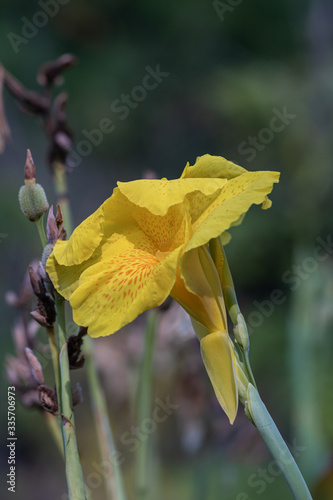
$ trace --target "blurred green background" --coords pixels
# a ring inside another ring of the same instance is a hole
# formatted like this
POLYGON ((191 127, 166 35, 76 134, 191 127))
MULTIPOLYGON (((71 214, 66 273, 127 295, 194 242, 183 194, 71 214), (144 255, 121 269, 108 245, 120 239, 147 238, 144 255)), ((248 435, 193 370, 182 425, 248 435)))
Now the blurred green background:
MULTIPOLYGON (((62 89, 69 93, 68 117, 75 134, 74 153, 87 133, 98 128, 102 119, 111 119, 114 127, 89 154, 82 156, 68 176, 75 224, 79 223, 111 194, 117 180, 127 181, 141 177, 144 171, 153 170, 158 177, 177 178, 186 164, 206 153, 224 156, 250 170, 281 170, 281 180, 272 193, 273 206, 267 213, 253 207, 241 227, 235 227, 227 251, 242 309, 251 329, 252 366, 263 398, 289 444, 299 447, 296 457, 317 500, 333 499, 332 473, 333 409, 332 386, 332 325, 333 269, 332 265, 333 157, 333 6, 330 0, 212 1, 195 0, 178 2, 75 0, 52 2, 54 12, 32 37, 25 25, 45 19, 35 14, 47 9, 45 1, 2 0, 0 8, 0 60, 26 87, 37 90, 36 73, 41 64, 69 52, 78 57, 78 65, 66 72, 62 89), (135 89, 150 71, 146 67, 167 73, 156 87, 144 95, 135 89), (124 93, 133 96, 126 112, 118 109, 124 93), (24 38, 14 48, 11 32, 24 38)), ((198 356, 198 344, 191 340, 165 345, 159 341, 156 357, 155 393, 167 395, 181 407, 153 433, 157 456, 151 473, 155 499, 241 500, 290 498, 282 477, 271 466, 271 459, 241 410, 233 428, 217 405, 198 356)), ((18 290, 28 264, 41 254, 37 234, 20 212, 16 196, 22 183, 26 149, 31 148, 37 169, 37 180, 45 187, 50 204, 56 201, 46 158, 47 142, 37 121, 22 114, 6 91, 3 98, 13 138, 0 159, 1 176, 0 191, 1 319, 1 365, 7 353, 15 353, 11 333, 16 313, 3 301, 7 290, 18 290)), ((39 412, 17 406, 17 500, 61 499, 65 489, 63 466, 39 412)), ((112 356, 101 364, 113 421, 119 436, 132 426, 130 394, 135 392, 137 358, 126 357, 126 331, 96 344, 111 350, 120 342, 122 376, 110 368, 112 356), (121 396, 114 397, 112 386, 122 387, 127 365, 132 374, 121 396)), ((75 410, 83 465, 88 477, 94 470, 93 463, 99 460, 83 369, 73 375, 83 386, 84 402, 75 410)), ((1 387, 2 469, 7 474, 6 423, 7 382, 2 369, 1 387)), ((133 498, 133 454, 126 447, 124 468, 129 498, 133 498)), ((93 499, 106 498, 102 484, 93 487, 93 499)), ((139 352, 143 334, 139 323, 137 339, 139 352)), ((0 492, 8 493, 3 477, 0 492)))

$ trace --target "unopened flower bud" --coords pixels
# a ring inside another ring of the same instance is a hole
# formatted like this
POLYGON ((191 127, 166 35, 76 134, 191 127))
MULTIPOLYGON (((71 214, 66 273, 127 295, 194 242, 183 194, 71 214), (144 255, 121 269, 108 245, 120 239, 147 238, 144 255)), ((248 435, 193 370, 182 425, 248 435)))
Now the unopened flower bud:
POLYGON ((45 192, 42 186, 36 183, 35 169, 30 152, 28 149, 25 170, 25 185, 20 188, 19 195, 19 201, 22 212, 29 220, 34 222, 40 219, 41 216, 48 210, 49 206, 45 192))
POLYGON ((234 327, 233 331, 236 339, 239 344, 245 351, 249 349, 250 344, 249 340, 249 336, 247 326, 244 318, 242 314, 238 312, 237 319, 237 323, 234 327))

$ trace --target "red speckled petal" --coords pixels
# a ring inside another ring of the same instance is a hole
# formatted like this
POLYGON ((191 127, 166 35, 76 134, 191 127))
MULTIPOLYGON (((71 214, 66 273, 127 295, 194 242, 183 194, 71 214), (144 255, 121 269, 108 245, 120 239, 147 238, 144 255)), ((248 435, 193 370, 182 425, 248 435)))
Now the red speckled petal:
POLYGON ((133 320, 144 311, 159 305, 167 298, 175 281, 178 257, 182 247, 177 248, 173 252, 165 254, 163 260, 157 259, 155 255, 158 249, 150 239, 137 227, 133 226, 121 235, 116 236, 102 248, 102 256, 101 261, 86 269, 80 277, 79 286, 70 298, 75 321, 82 326, 87 326, 89 334, 93 337, 105 336, 113 333, 133 320))

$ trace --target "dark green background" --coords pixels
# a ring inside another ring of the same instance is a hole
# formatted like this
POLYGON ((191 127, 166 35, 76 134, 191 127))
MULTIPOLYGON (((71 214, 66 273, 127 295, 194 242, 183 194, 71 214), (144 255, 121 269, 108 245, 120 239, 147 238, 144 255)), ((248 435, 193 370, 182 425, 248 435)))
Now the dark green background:
MULTIPOLYGON (((241 226, 233 229, 233 238, 227 250, 241 305, 247 318, 276 289, 281 290, 285 299, 252 333, 253 368, 262 394, 279 426, 291 444, 295 438, 307 449, 299 460, 311 485, 315 486, 327 469, 333 436, 332 419, 332 257, 307 271, 304 266, 318 244, 318 236, 326 241, 332 233, 332 167, 333 9, 330 1, 272 0, 214 3, 201 0, 160 2, 144 1, 70 0, 26 43, 20 45, 16 54, 8 37, 9 32, 22 36, 25 18, 32 22, 41 7, 37 2, 3 0, 0 9, 0 52, 3 65, 28 87, 37 90, 36 71, 42 63, 69 51, 77 56, 80 64, 66 72, 64 88, 69 94, 68 115, 78 143, 85 138, 81 131, 96 129, 103 118, 110 118, 116 127, 68 176, 76 225, 111 194, 117 180, 125 181, 141 177, 144 170, 153 170, 159 177, 178 178, 186 163, 205 153, 224 156, 250 170, 281 170, 281 180, 272 193, 273 206, 267 213, 253 207, 241 226), (157 67, 170 74, 123 120, 109 109, 112 103, 141 83, 148 67, 157 67), (295 117, 248 161, 249 154, 242 154, 242 144, 269 126, 275 110, 282 112, 284 107, 295 117), (302 273, 296 290, 286 276, 302 273), (222 3, 230 7, 222 13, 222 3)), ((1 358, 13 350, 10 332, 15 315, 3 302, 5 291, 18 288, 28 263, 39 254, 39 243, 33 228, 20 212, 16 195, 22 183, 26 149, 31 149, 37 168, 38 181, 46 188, 50 204, 55 202, 51 178, 45 159, 47 146, 43 133, 36 120, 22 115, 9 95, 5 92, 5 104, 13 140, 0 158, 1 310, 1 358)), ((226 499, 287 498, 287 491, 280 476, 260 496, 248 483, 248 477, 271 460, 262 449, 255 461, 244 451, 233 457, 233 439, 237 433, 237 447, 241 446, 236 424, 223 444, 209 438, 196 458, 183 453, 174 466, 180 452, 176 445, 160 455, 161 481, 159 499, 226 499)), ((19 461, 16 499, 59 498, 64 486, 61 463, 37 412, 20 409, 18 413, 19 461), (48 492, 57 477, 61 478, 52 495, 48 492)), ((89 428, 89 416, 79 416, 88 411, 86 405, 76 411, 84 429, 89 428)), ((175 429, 163 428, 161 439, 178 440, 175 429)), ((6 382, 3 377, 1 406, 4 410, 6 382)), ((6 471, 6 450, 3 445, 0 453, 6 471)), ((96 499, 105 497, 100 487, 94 494, 96 499)), ((1 416, 2 428, 7 428, 5 411, 1 416)), ((221 411, 215 418, 223 423, 226 419, 221 411)), ((126 486, 132 491, 131 478, 126 486)))

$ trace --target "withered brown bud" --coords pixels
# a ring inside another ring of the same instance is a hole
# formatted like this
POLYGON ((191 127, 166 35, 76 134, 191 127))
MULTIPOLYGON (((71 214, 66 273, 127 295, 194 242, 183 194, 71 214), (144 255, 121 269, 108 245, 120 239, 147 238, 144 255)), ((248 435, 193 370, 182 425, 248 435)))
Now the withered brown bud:
POLYGON ((44 268, 40 261, 37 271, 30 268, 29 269, 32 287, 35 294, 39 299, 37 303, 36 310, 31 313, 31 315, 37 322, 43 326, 48 328, 52 326, 55 321, 56 317, 55 303, 50 291, 49 292, 49 287, 47 282, 48 278, 44 268))
POLYGON ((64 54, 55 60, 47 63, 43 64, 39 70, 37 76, 37 80, 40 85, 44 86, 49 87, 53 85, 58 85, 62 84, 63 80, 61 73, 66 69, 71 67, 76 64, 77 60, 73 55, 69 54, 64 54))
POLYGON ((68 167, 69 157, 74 138, 74 134, 67 122, 67 115, 66 106, 68 97, 66 93, 63 92, 56 97, 54 101, 54 107, 53 111, 54 123, 49 131, 51 142, 48 154, 48 158, 51 168, 55 163, 59 163, 68 167))
POLYGON ((30 314, 33 319, 41 326, 45 327, 46 328, 50 328, 51 326, 47 321, 45 317, 41 313, 36 310, 37 311, 31 311, 30 314))
POLYGON ((47 411, 55 415, 58 414, 58 405, 57 398, 55 390, 45 385, 39 385, 37 389, 41 406, 47 411))
POLYGON ((37 385, 43 384, 44 382, 44 378, 42 368, 40 363, 37 358, 33 352, 30 348, 26 347, 25 350, 25 354, 29 364, 31 371, 33 377, 37 385))
POLYGON ((54 217, 53 210, 53 206, 51 206, 48 213, 48 217, 46 227, 46 232, 47 242, 50 243, 54 243, 57 241, 58 233, 58 229, 55 216, 54 217))
MULTIPOLYGON (((63 226, 63 218, 60 206, 57 204, 57 216, 55 217, 53 213, 53 205, 49 210, 47 223, 46 228, 46 232, 47 240, 48 244, 53 244, 59 239, 63 240, 66 239, 66 232, 63 226)), ((49 248, 52 252, 53 247, 49 248)), ((44 266, 47 263, 43 261, 44 266)), ((48 256, 49 256, 51 252, 48 252, 48 256)))
POLYGON ((80 328, 78 335, 69 336, 67 344, 68 348, 69 365, 71 369, 75 369, 80 368, 84 365, 85 357, 82 353, 81 350, 83 342, 83 337, 86 333, 87 329, 80 328))
POLYGON ((56 222, 58 229, 58 239, 61 240, 66 240, 67 234, 65 229, 63 225, 63 217, 60 205, 58 203, 57 207, 57 211, 56 222))
POLYGON ((28 269, 29 269, 30 282, 31 282, 32 289, 34 293, 39 298, 42 292, 42 285, 40 281, 40 277, 38 273, 37 269, 30 265, 28 269))

